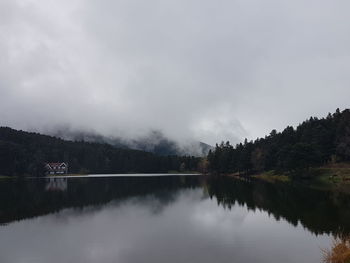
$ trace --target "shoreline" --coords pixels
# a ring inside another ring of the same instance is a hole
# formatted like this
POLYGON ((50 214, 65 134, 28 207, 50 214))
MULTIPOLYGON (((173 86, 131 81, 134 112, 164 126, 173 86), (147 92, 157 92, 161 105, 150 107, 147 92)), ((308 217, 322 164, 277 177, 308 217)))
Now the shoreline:
POLYGON ((104 178, 117 177, 143 177, 172 176, 189 176, 202 175, 198 173, 126 173, 120 174, 85 174, 57 175, 52 175, 41 177, 30 177, 33 178, 101 178, 106 177, 104 178))
POLYGON ((307 181, 320 183, 327 184, 335 184, 350 185, 350 163, 340 163, 338 164, 318 167, 314 167, 310 168, 306 171, 302 171, 298 174, 297 172, 287 172, 283 173, 272 170, 253 174, 245 175, 237 173, 233 173, 221 174, 219 175, 237 178, 240 177, 244 177, 253 178, 266 181, 273 182, 280 182, 303 181, 307 181))
POLYGON ((27 175, 23 176, 6 176, 0 175, 0 180, 5 179, 27 179, 48 178, 84 178, 113 177, 145 177, 150 176, 148 177, 163 176, 188 176, 203 175, 203 173, 197 172, 170 172, 166 173, 126 173, 104 174, 60 174, 54 175, 32 176, 27 175))

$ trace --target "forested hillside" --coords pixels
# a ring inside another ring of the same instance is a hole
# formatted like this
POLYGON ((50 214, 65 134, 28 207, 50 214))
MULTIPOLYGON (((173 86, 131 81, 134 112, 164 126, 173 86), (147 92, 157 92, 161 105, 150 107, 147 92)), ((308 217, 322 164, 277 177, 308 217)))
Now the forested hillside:
POLYGON ((210 171, 220 173, 243 173, 245 174, 272 170, 294 172, 299 172, 314 166, 320 166, 325 164, 350 161, 350 110, 345 110, 340 112, 338 108, 334 114, 330 114, 325 118, 320 119, 313 117, 305 121, 295 128, 289 126, 281 132, 272 131, 268 136, 252 141, 245 140, 244 142, 233 146, 228 142, 216 146, 215 150, 209 152, 208 156, 209 168, 210 171))
POLYGON ((44 174, 44 162, 69 162, 69 173, 122 173, 141 172, 145 173, 152 172, 163 172, 174 171, 195 170, 199 159, 194 157, 160 156, 151 153, 135 150, 119 149, 107 144, 66 141, 55 137, 15 130, 7 127, 0 127, 0 175, 13 176, 17 176, 32 175, 39 176, 44 174))
POLYGON ((58 129, 51 131, 44 132, 45 134, 57 137, 65 140, 78 141, 83 141, 96 143, 109 144, 118 148, 131 149, 144 151, 166 156, 169 155, 178 155, 184 156, 188 155, 200 157, 206 156, 213 147, 205 143, 193 140, 186 141, 182 144, 165 136, 162 132, 154 130, 143 136, 132 139, 129 139, 116 136, 106 136, 93 132, 72 130, 68 128, 66 129, 58 129))

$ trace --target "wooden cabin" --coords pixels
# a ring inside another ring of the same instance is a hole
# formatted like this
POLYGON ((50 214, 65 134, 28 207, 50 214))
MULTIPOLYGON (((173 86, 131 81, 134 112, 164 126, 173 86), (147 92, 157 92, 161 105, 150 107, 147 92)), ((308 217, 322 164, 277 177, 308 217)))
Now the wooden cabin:
POLYGON ((67 174, 68 172, 68 163, 63 162, 61 163, 47 163, 45 164, 46 174, 50 175, 63 174, 67 174))

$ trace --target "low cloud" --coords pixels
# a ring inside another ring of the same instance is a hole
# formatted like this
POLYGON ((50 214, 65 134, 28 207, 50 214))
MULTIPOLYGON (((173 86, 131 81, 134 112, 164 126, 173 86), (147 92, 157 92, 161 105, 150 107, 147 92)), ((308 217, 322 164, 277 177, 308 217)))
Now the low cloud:
POLYGON ((79 130, 83 129, 92 130, 105 135, 132 137, 142 136, 152 130, 159 130, 173 139, 182 140, 190 138, 213 143, 223 140, 239 141, 246 137, 252 139, 264 135, 274 128, 280 129, 289 124, 295 125, 311 115, 323 116, 339 107, 345 109, 348 105, 350 76, 348 72, 350 61, 350 36, 346 33, 350 31, 349 3, 345 1, 286 1, 270 0, 232 1, 184 0, 176 1, 106 0, 98 1, 66 0, 58 1, 36 0, 3 0, 0 4, 0 114, 0 124, 17 128, 43 130, 65 125, 79 130))

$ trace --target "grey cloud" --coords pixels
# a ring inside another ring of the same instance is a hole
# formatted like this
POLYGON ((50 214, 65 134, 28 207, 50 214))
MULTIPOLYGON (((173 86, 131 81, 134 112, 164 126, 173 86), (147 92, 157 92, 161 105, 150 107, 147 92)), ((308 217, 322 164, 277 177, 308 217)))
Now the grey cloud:
POLYGON ((77 0, 47 1, 41 0, 23 1, 3 0, 0 5, 0 114, 0 124, 27 129, 43 129, 63 125, 69 125, 78 129, 91 129, 106 135, 141 136, 151 130, 162 130, 167 136, 180 140, 191 138, 213 143, 225 140, 239 141, 246 137, 253 139, 264 135, 274 128, 280 129, 289 124, 295 125, 310 115, 323 116, 338 107, 345 108, 349 106, 346 98, 350 95, 348 70, 350 62, 349 41, 350 19, 347 14, 350 4, 346 1, 256 1, 200 1, 196 0, 164 1, 118 0, 87 1, 77 0))

